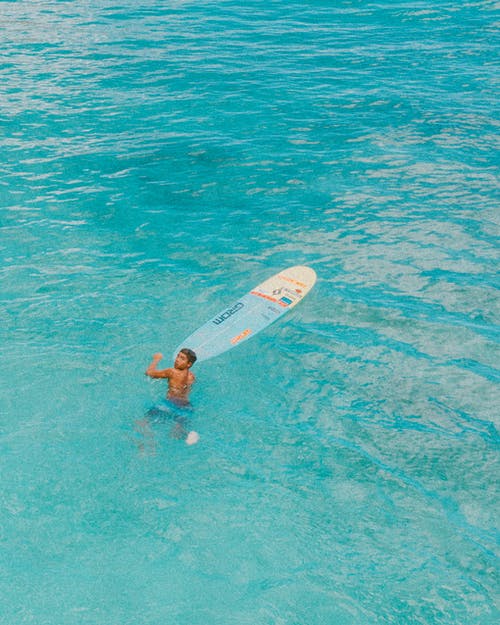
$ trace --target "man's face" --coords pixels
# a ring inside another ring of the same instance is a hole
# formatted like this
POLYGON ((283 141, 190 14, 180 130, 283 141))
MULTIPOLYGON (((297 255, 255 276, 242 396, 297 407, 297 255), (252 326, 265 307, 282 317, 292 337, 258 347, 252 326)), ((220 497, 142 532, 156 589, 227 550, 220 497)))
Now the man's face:
POLYGON ((190 364, 187 355, 181 352, 179 352, 176 357, 175 359, 174 366, 176 369, 185 370, 183 369, 189 368, 190 364))

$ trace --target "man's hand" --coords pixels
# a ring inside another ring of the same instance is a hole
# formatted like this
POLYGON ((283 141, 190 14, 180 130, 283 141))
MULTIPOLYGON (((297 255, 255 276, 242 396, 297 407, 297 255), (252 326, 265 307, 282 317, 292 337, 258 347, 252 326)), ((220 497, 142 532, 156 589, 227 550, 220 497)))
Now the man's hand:
POLYGON ((168 377, 168 375, 165 375, 165 371, 158 371, 157 367, 158 363, 163 357, 162 353, 157 353, 153 355, 152 360, 150 364, 145 372, 145 376, 146 375, 153 378, 159 378, 168 377))

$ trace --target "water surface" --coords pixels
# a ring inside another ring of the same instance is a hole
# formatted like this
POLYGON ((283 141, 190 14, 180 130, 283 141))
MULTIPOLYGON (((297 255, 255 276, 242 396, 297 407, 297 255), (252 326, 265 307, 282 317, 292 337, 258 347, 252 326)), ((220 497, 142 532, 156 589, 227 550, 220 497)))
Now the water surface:
POLYGON ((236 1, 40 2, 1 2, 2 56, 0 63, 1 350, 1 530, 0 585, 4 624, 69 625, 256 625, 493 624, 498 622, 498 328, 498 4, 494 2, 236 1), (169 437, 168 427, 154 426, 154 445, 147 445, 134 423, 163 396, 165 386, 142 375, 152 353, 170 351, 201 323, 268 276, 294 263, 311 265, 319 275, 316 288, 285 320, 225 355, 197 366, 192 425, 202 438, 193 448, 169 437))

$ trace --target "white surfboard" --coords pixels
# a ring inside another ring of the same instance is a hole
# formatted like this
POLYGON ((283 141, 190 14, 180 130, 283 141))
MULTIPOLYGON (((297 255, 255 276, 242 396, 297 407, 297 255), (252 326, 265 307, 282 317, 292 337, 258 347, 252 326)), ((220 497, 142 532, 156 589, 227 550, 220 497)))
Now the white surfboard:
POLYGON ((264 281, 231 305, 221 311, 182 342, 174 353, 174 359, 180 348, 190 348, 197 354, 197 361, 202 361, 218 355, 232 348, 250 338, 275 321, 301 301, 314 285, 316 281, 316 274, 314 270, 305 266, 295 266, 284 270, 264 281))

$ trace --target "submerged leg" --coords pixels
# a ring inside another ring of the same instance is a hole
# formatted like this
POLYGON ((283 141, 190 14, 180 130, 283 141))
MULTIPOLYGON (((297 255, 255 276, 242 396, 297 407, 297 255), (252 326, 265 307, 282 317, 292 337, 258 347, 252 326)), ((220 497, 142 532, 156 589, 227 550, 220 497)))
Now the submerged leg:
POLYGON ((134 430, 142 436, 142 440, 137 441, 137 445, 141 455, 156 455, 156 443, 153 431, 150 424, 147 414, 145 418, 135 421, 134 426, 134 430))
POLYGON ((198 433, 193 430, 188 431, 187 427, 188 425, 188 421, 186 417, 182 416, 175 417, 175 423, 170 432, 170 437, 181 440, 185 440, 186 444, 191 445, 195 444, 199 441, 199 437, 198 433))

